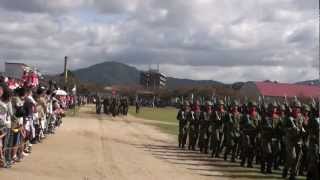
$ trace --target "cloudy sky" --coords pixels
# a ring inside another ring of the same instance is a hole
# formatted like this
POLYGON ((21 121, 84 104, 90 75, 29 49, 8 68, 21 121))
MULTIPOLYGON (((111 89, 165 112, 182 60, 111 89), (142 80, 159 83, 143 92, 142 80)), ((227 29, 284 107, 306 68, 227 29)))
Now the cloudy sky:
MULTIPOLYGON (((62 72, 64 55, 70 56, 70 69, 75 69, 106 61, 118 61, 133 65, 140 69, 146 69, 149 64, 160 64, 160 69, 168 75, 182 78, 219 80, 225 82, 269 79, 290 82, 317 78, 319 30, 318 7, 319 0, 167 0, 43 0, 0 0, 0 61, 21 62, 40 67, 43 72, 50 73, 62 72)), ((2 62, 0 62, 0 71, 4 69, 2 62)))

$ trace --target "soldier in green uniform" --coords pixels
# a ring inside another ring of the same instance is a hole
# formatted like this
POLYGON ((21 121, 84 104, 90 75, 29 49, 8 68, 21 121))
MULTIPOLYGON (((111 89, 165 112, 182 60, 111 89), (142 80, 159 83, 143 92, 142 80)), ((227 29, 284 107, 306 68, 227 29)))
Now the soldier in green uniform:
POLYGON ((278 106, 275 102, 271 104, 269 104, 269 105, 267 114, 262 115, 261 128, 261 143, 262 147, 261 166, 261 172, 264 173, 272 173, 273 157, 273 156, 279 149, 279 143, 277 133, 277 128, 280 121, 280 119, 277 113, 278 112, 277 108, 278 106))
POLYGON ((195 116, 195 112, 192 110, 191 109, 189 114, 188 112, 186 119, 187 117, 188 127, 188 139, 189 141, 188 150, 195 150, 196 145, 197 141, 197 132, 196 130, 197 126, 195 116))
MULTIPOLYGON (((199 101, 196 101, 195 106, 193 108, 194 116, 195 120, 194 124, 195 122, 195 138, 197 142, 198 140, 199 141, 200 129, 200 120, 201 110, 199 101)), ((198 143, 198 147, 199 146, 199 142, 198 143)))
POLYGON ((302 154, 299 167, 299 175, 304 176, 304 175, 307 170, 307 153, 309 146, 308 137, 309 135, 308 126, 311 116, 310 111, 311 113, 311 109, 309 105, 305 104, 304 103, 302 107, 303 123, 303 128, 305 129, 306 133, 303 133, 302 140, 302 154))
POLYGON ((200 152, 202 152, 206 154, 208 153, 209 142, 210 136, 210 121, 212 116, 212 112, 211 101, 210 103, 208 102, 205 107, 205 110, 201 112, 200 117, 200 129, 199 140, 199 144, 200 152))
POLYGON ((96 113, 99 114, 101 113, 101 110, 102 106, 100 96, 97 95, 96 98, 96 113))
POLYGON ((179 146, 180 148, 184 148, 186 143, 187 137, 187 118, 188 114, 190 111, 190 106, 189 102, 185 101, 182 107, 179 111, 177 117, 178 122, 179 120, 179 129, 178 140, 179 146))
POLYGON ((261 117, 257 111, 257 106, 256 102, 250 102, 249 106, 249 110, 246 115, 243 116, 241 123, 242 136, 241 137, 242 144, 241 157, 241 166, 245 166, 246 162, 248 168, 252 168, 253 166, 252 164, 255 153, 256 139, 260 130, 261 122, 261 117))
POLYGON ((297 173, 299 169, 298 167, 300 162, 302 151, 302 138, 305 131, 303 127, 303 121, 304 121, 303 117, 301 113, 301 104, 300 102, 296 100, 293 105, 293 107, 292 112, 290 117, 286 119, 285 126, 286 135, 285 133, 286 152, 286 156, 287 155, 285 164, 282 175, 284 179, 288 176, 288 171, 290 171, 290 175, 289 179, 291 180, 295 180, 296 178, 297 173))
POLYGON ((226 160, 229 158, 227 157, 231 152, 231 162, 235 162, 237 150, 239 146, 238 146, 240 135, 240 121, 242 117, 242 115, 239 111, 239 103, 236 101, 234 101, 230 110, 227 115, 227 118, 225 118, 224 127, 225 147, 226 147, 224 156, 224 160, 226 160))
POLYGON ((224 138, 223 133, 225 119, 227 118, 227 113, 225 109, 223 100, 220 100, 218 105, 219 105, 218 109, 214 112, 213 117, 213 123, 212 128, 213 126, 212 132, 213 144, 212 157, 214 157, 218 158, 220 155, 223 145, 224 138))
POLYGON ((308 143, 309 145, 307 155, 307 163, 308 161, 307 168, 307 180, 313 180, 320 179, 320 169, 319 153, 320 155, 319 146, 320 126, 319 109, 315 103, 312 108, 312 111, 309 123, 308 122, 307 130, 309 135, 308 138, 308 143))
POLYGON ((107 97, 106 97, 103 102, 103 105, 104 113, 108 115, 110 114, 110 110, 109 112, 110 108, 109 110, 110 103, 110 99, 107 97))
MULTIPOLYGON (((279 143, 279 149, 275 149, 275 150, 273 153, 273 162, 274 170, 279 170, 279 166, 284 164, 285 158, 286 157, 284 135, 285 135, 284 126, 285 119, 287 118, 287 109, 284 104, 281 104, 279 107, 278 111, 279 117, 279 121, 277 125, 276 124, 275 134, 279 143)), ((275 146, 275 143, 274 144, 275 146)))

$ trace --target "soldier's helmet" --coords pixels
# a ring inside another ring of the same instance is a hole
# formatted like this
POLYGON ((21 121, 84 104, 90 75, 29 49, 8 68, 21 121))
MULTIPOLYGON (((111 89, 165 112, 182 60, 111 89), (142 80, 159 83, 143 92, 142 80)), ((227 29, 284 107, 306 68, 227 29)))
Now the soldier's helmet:
POLYGON ((303 111, 310 112, 311 110, 309 105, 305 104, 303 104, 303 108, 302 106, 303 111))
POLYGON ((239 106, 239 102, 236 100, 235 99, 232 103, 232 106, 239 106))
POLYGON ((212 106, 212 102, 210 101, 206 101, 206 104, 204 105, 208 106, 212 106))
POLYGON ((280 105, 280 110, 283 111, 287 110, 286 109, 285 105, 283 104, 280 105))
POLYGON ((257 107, 257 103, 254 101, 250 101, 249 104, 250 107, 257 107))
POLYGON ((277 102, 273 101, 275 102, 273 102, 269 104, 269 108, 278 108, 278 106, 277 102))
POLYGON ((295 102, 294 100, 293 107, 297 108, 301 108, 302 107, 301 102, 296 100, 295 102))
POLYGON ((225 105, 224 101, 223 100, 219 100, 218 105, 225 105))
POLYGON ((314 101, 313 101, 310 103, 310 107, 313 109, 317 109, 317 103, 314 101))

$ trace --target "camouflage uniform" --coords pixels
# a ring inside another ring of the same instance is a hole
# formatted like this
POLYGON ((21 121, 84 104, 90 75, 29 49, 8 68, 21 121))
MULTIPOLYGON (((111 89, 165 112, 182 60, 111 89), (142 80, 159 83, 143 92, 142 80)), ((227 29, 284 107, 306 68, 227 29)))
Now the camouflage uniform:
POLYGON ((189 141, 188 145, 189 143, 188 149, 190 150, 192 150, 190 149, 195 150, 196 145, 197 141, 197 133, 196 128, 197 128, 195 116, 195 112, 194 111, 190 111, 190 113, 188 113, 186 119, 187 117, 188 127, 188 137, 189 141))
POLYGON ((240 146, 242 147, 241 154, 241 166, 244 166, 246 162, 247 163, 247 167, 252 168, 253 166, 252 164, 255 153, 256 142, 258 134, 260 130, 261 122, 261 118, 258 112, 254 111, 254 110, 257 106, 258 105, 254 102, 250 102, 251 111, 252 112, 250 112, 244 116, 243 116, 241 124, 242 133, 241 138, 242 145, 240 146))
POLYGON ((179 120, 179 130, 178 139, 179 147, 183 149, 186 143, 187 137, 187 117, 189 112, 188 112, 187 108, 189 107, 189 103, 187 102, 185 102, 185 103, 181 109, 179 111, 177 117, 178 122, 179 120))
POLYGON ((99 96, 97 96, 96 103, 96 113, 99 114, 101 113, 102 103, 101 105, 101 100, 99 96))
POLYGON ((234 162, 235 162, 237 151, 239 143, 240 133, 240 121, 242 117, 242 115, 238 110, 239 103, 236 101, 235 101, 232 106, 232 108, 231 112, 228 113, 226 119, 225 117, 224 128, 225 145, 226 147, 224 156, 224 160, 227 160, 227 156, 231 153, 231 161, 234 162))
POLYGON ((212 132, 213 144, 212 157, 219 157, 222 149, 223 147, 224 135, 223 137, 224 122, 225 122, 227 117, 227 113, 224 109, 224 102, 222 101, 219 102, 220 109, 214 112, 213 117, 213 123, 212 128, 213 126, 212 132))
POLYGON ((299 162, 300 157, 301 159, 302 147, 302 141, 303 133, 305 132, 303 128, 303 123, 304 119, 301 113, 300 112, 301 107, 301 103, 296 101, 295 103, 294 101, 294 109, 292 114, 291 117, 287 118, 285 124, 286 136, 285 134, 286 152, 286 162, 283 171, 283 178, 287 177, 288 172, 290 169, 290 180, 294 180, 298 170, 299 162))
POLYGON ((320 126, 319 110, 315 106, 313 115, 312 115, 308 124, 307 128, 308 134, 309 132, 308 141, 309 145, 307 155, 308 162, 307 169, 307 180, 313 180, 320 179, 320 171, 319 166, 320 168, 319 159, 320 152, 319 150, 319 146, 320 126))
POLYGON ((261 166, 261 172, 264 173, 266 169, 267 174, 268 173, 272 173, 272 168, 274 156, 279 150, 280 148, 280 144, 278 138, 278 134, 277 129, 280 121, 280 117, 276 114, 277 112, 277 105, 278 104, 274 103, 269 105, 269 110, 268 115, 266 115, 262 117, 261 131, 261 143, 262 147, 261 166))
POLYGON ((110 103, 109 98, 105 98, 103 102, 103 108, 104 106, 103 110, 104 108, 104 113, 108 115, 110 114, 109 107, 110 109, 110 103))
POLYGON ((206 154, 208 153, 209 141, 211 133, 210 132, 210 120, 212 116, 212 113, 211 104, 207 104, 206 108, 207 108, 206 110, 201 112, 200 117, 200 123, 199 140, 199 144, 200 152, 202 152, 206 154))
POLYGON ((277 139, 279 142, 279 149, 275 149, 275 151, 273 154, 273 160, 274 170, 279 170, 279 166, 284 164, 286 154, 285 149, 284 136, 285 138, 284 124, 286 117, 286 109, 285 105, 280 105, 279 114, 279 121, 276 127, 275 131, 277 139))

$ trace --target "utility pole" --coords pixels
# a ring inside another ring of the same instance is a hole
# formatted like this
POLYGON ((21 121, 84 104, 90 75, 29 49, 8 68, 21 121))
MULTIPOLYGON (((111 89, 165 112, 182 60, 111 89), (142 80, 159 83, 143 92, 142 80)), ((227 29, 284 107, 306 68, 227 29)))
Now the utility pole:
MULTIPOLYGON (((317 85, 320 85, 320 39, 319 35, 320 31, 320 1, 318 1, 318 13, 317 11, 318 19, 318 42, 315 43, 316 47, 318 44, 318 56, 319 70, 318 75, 319 75, 318 79, 319 77, 318 82, 319 84, 317 85)), ((320 118, 320 97, 318 97, 318 106, 319 110, 318 108, 319 111, 317 115, 318 115, 318 118, 320 118)), ((320 128, 319 131, 319 142, 318 142, 319 144, 317 145, 320 145, 320 128)), ((319 153, 318 151, 319 155, 320 153, 320 148, 318 148, 319 153)), ((316 35, 315 38, 316 40, 316 35)), ((317 33, 317 30, 316 31, 317 33)))
POLYGON ((68 79, 68 72, 67 68, 68 58, 69 57, 65 56, 64 61, 64 81, 65 85, 67 85, 68 79))

